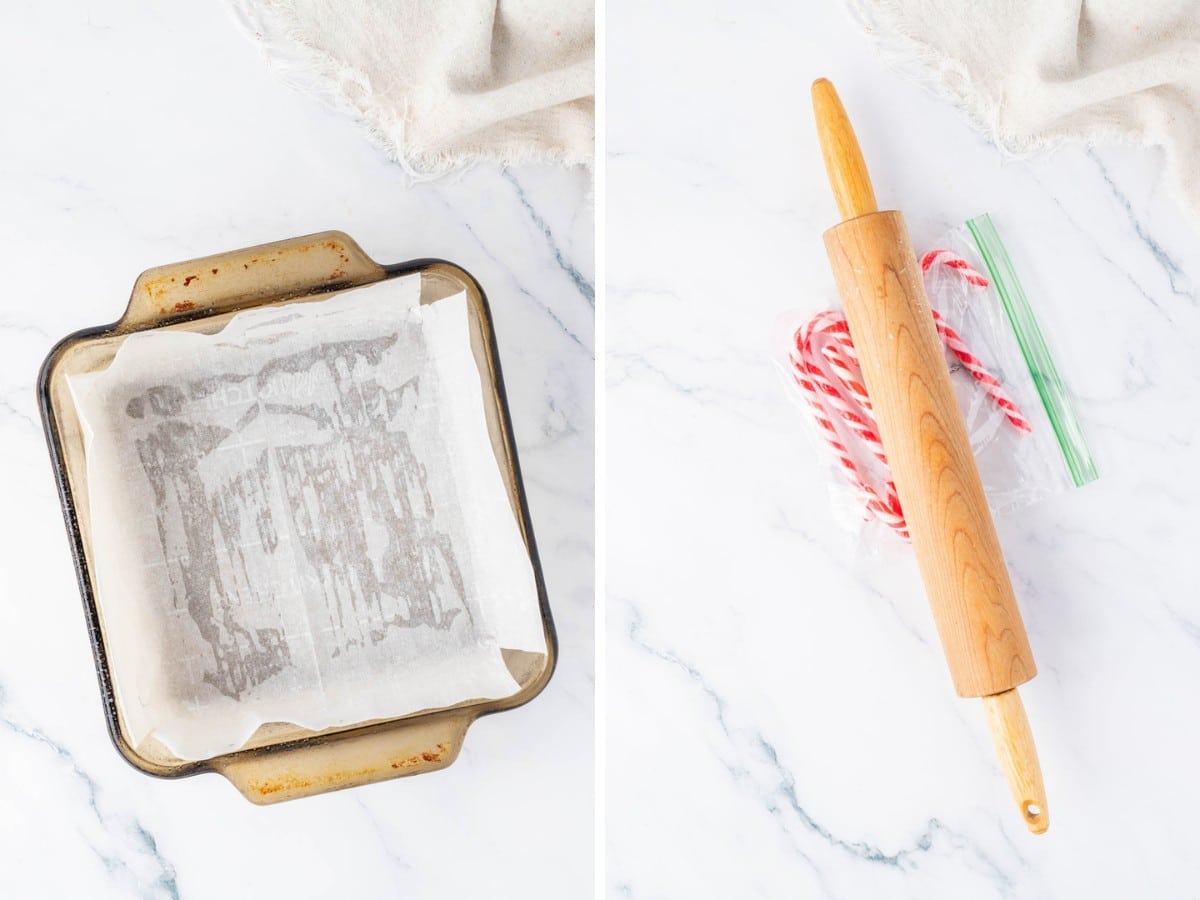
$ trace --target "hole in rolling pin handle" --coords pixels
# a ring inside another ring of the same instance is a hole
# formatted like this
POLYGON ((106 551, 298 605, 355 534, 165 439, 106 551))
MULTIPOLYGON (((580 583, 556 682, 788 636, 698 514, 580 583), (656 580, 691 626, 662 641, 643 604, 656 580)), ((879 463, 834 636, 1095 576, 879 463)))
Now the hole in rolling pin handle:
POLYGON ((1024 810, 1026 817, 1032 821, 1036 821, 1043 811, 1037 803, 1027 802, 1024 806, 1024 810))

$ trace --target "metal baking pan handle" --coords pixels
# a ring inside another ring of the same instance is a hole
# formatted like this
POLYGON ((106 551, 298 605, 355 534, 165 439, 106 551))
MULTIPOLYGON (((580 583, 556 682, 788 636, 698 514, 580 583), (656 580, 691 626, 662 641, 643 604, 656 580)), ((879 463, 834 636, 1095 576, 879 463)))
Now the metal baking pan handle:
POLYGON ((137 279, 127 308, 118 325, 123 330, 138 330, 159 324, 168 319, 193 315, 199 311, 212 313, 378 281, 386 276, 385 269, 369 257, 345 232, 328 231, 145 270, 137 279))

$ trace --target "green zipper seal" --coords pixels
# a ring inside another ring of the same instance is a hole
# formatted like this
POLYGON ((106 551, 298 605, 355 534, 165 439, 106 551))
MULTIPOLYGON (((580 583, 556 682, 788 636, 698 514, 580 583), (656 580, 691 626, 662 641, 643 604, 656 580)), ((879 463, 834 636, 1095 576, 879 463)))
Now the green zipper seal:
POLYGON ((1080 487, 1096 479, 1098 473, 1067 389, 1059 375, 1014 267, 989 215, 985 214, 970 220, 966 224, 983 258, 1057 439, 1065 462, 1075 486, 1080 487))

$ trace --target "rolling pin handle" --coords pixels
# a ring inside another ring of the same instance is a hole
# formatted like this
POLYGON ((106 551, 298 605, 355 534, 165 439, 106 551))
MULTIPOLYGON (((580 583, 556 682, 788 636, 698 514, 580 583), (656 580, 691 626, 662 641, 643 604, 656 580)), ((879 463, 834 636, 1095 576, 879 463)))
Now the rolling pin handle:
POLYGON ((997 753, 1011 793, 1030 832, 1037 834, 1045 833, 1050 823, 1043 780, 1030 726, 1018 691, 1014 688, 1000 693, 983 697, 987 718, 997 753))
POLYGON ((840 213, 844 221, 878 211, 874 190, 855 133, 837 92, 829 80, 821 78, 813 82, 811 93, 824 162, 840 213))

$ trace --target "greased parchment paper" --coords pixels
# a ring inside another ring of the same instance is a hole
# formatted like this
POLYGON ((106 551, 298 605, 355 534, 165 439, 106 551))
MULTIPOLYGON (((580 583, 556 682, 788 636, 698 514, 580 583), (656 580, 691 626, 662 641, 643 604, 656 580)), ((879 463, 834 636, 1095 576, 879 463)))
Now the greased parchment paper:
POLYGON ((182 759, 202 759, 238 748, 265 722, 287 722, 315 730, 516 693, 499 648, 547 652, 532 569, 487 433, 479 375, 469 345, 466 299, 461 295, 420 307, 418 274, 343 293, 326 300, 239 312, 217 335, 162 331, 135 334, 124 341, 108 369, 69 381, 85 430, 96 586, 117 698, 134 746, 152 734, 182 759))

